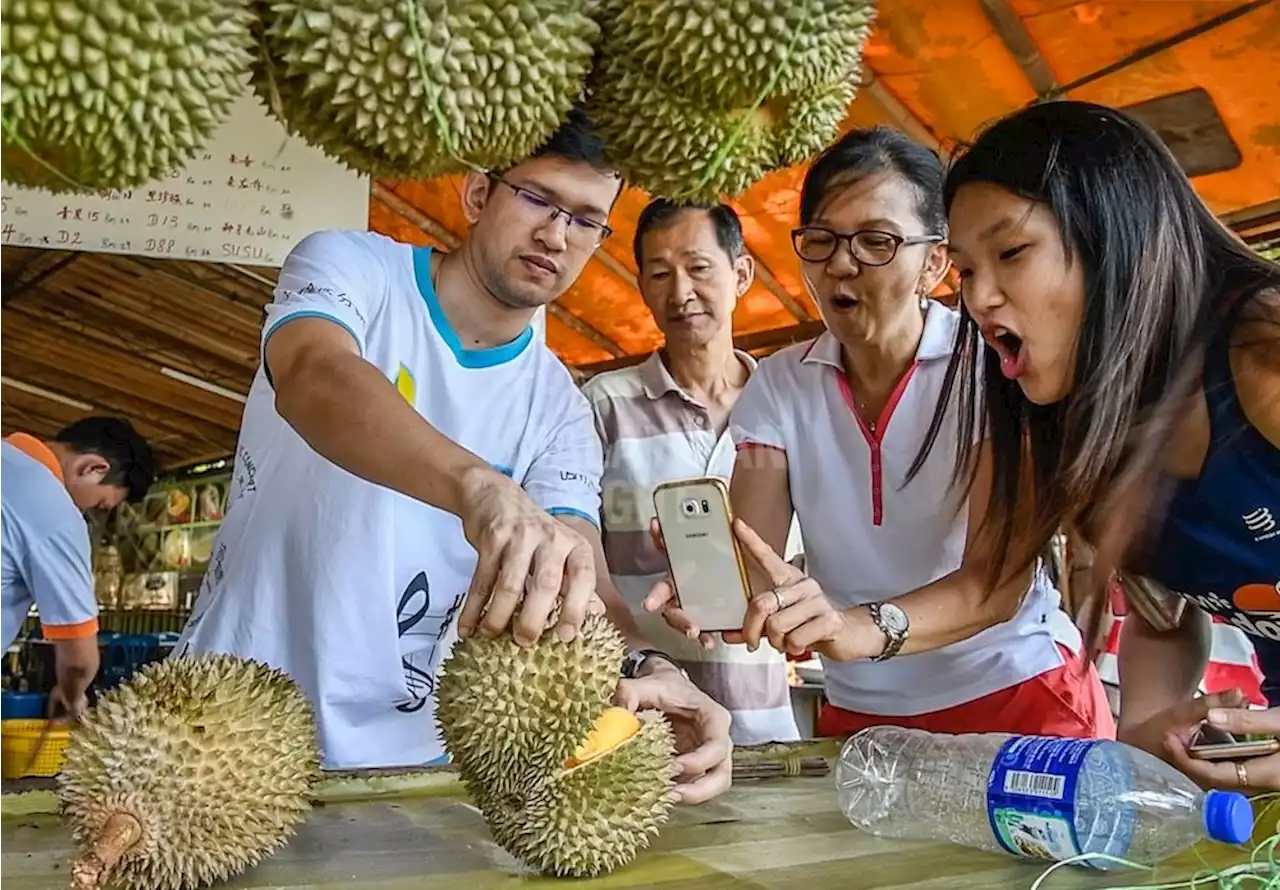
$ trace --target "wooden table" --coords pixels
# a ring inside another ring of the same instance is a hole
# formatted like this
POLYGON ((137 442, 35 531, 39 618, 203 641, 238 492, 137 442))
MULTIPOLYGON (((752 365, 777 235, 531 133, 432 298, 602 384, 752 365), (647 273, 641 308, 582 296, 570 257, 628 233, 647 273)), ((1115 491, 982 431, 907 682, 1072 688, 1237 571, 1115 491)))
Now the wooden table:
MULTIPOLYGON (((337 794, 314 811, 291 844, 269 861, 224 886, 226 890, 475 890, 560 886, 577 890, 640 888, 680 890, 1013 890, 1030 887, 1044 866, 946 845, 880 840, 853 829, 838 810, 831 778, 743 780, 718 800, 696 807, 681 807, 652 847, 628 867, 596 880, 561 881, 523 876, 514 861, 492 842, 482 820, 450 780, 437 783, 425 793, 398 796, 366 786, 363 800, 337 794)), ((7 797, 0 832, 0 868, 5 890, 66 887, 67 867, 72 855, 71 839, 47 806, 22 806, 22 801, 7 797)), ((1128 870, 1109 877, 1077 868, 1059 870, 1043 885, 1046 890, 1079 890, 1145 882, 1153 876, 1128 870)), ((1158 878, 1183 880, 1202 867, 1202 860, 1190 851, 1160 868, 1158 878)), ((1198 852, 1217 868, 1248 860, 1244 850, 1205 843, 1198 852)))

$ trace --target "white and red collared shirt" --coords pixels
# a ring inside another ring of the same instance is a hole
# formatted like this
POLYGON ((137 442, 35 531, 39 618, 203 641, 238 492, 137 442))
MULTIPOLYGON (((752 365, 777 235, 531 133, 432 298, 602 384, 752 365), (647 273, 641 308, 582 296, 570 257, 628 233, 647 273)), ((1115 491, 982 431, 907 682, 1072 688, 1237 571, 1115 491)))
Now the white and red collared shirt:
MULTIPOLYGON (((910 484, 905 479, 928 430, 938 403, 959 320, 958 311, 931 300, 916 357, 872 428, 858 416, 843 367, 841 345, 829 331, 813 341, 786 348, 762 360, 731 414, 731 431, 739 449, 762 447, 786 451, 792 502, 804 533, 807 570, 836 605, 843 608, 889 599, 930 583, 960 567, 969 519, 962 492, 951 488, 959 412, 956 398, 926 462, 910 484)), ((1057 643, 1079 652, 1080 632, 1060 608, 1060 594, 1040 571, 1016 616, 969 638, 934 651, 896 657, 884 662, 823 662, 827 697, 835 706, 857 712, 893 716, 920 715, 963 704, 1017 684, 1065 664, 1057 643)))

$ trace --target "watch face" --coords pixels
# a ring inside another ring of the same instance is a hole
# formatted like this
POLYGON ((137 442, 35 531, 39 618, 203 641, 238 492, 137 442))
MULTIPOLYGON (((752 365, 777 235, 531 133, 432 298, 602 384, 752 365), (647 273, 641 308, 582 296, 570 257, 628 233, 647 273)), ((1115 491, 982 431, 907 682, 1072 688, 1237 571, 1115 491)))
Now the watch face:
POLYGON ((888 603, 883 603, 880 607, 881 618, 887 628, 896 634, 904 633, 908 628, 909 623, 905 612, 895 605, 888 603))

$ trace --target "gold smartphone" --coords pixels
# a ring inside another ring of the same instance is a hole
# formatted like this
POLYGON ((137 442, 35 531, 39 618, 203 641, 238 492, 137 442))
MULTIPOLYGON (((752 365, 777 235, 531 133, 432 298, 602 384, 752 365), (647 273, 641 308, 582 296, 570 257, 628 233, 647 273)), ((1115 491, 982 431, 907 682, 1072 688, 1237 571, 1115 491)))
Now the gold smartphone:
POLYGON ((1199 730, 1188 747, 1188 754, 1193 758, 1208 761, 1225 761, 1250 759, 1280 753, 1280 739, 1264 736, 1240 736, 1231 734, 1202 723, 1199 730))
POLYGON ((748 577, 738 541, 732 530, 732 516, 727 485, 716 476, 664 482, 654 489, 653 500, 680 609, 704 632, 736 631, 742 628, 750 596, 748 577))

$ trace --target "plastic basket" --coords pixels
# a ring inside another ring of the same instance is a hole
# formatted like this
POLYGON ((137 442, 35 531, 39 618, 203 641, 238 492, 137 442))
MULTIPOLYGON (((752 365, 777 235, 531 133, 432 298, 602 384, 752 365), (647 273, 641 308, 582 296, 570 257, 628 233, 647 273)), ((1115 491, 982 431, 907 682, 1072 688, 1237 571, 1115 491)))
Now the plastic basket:
POLYGON ((70 740, 71 727, 67 726, 54 728, 45 733, 48 721, 41 719, 0 720, 0 773, 5 780, 32 776, 49 777, 57 775, 61 768, 65 750, 70 740), (37 755, 37 746, 41 746, 37 755))
POLYGON ((41 719, 45 716, 48 696, 45 692, 17 692, 7 691, 0 694, 0 719, 6 720, 21 719, 41 719))

